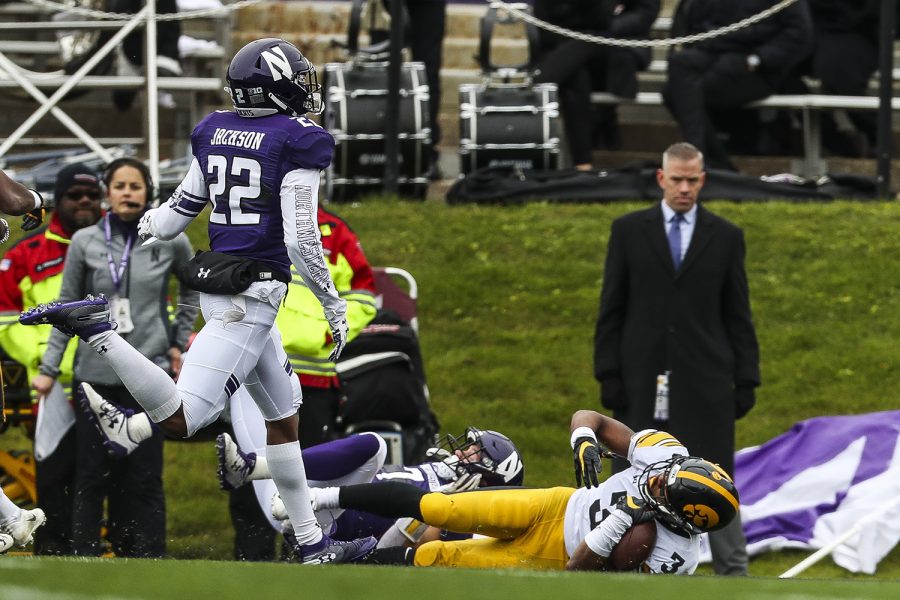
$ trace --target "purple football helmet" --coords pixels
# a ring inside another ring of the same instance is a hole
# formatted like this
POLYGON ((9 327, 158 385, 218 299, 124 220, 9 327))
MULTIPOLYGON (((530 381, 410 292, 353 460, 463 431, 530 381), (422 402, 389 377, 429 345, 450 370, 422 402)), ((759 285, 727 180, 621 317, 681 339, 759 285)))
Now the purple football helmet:
POLYGON ((458 461, 443 461, 454 467, 458 474, 471 473, 481 473, 483 486, 521 486, 524 479, 524 465, 519 451, 511 440, 498 432, 468 427, 463 435, 456 437, 448 435, 439 447, 445 450, 454 458, 457 450, 462 455, 458 461))
POLYGON ((236 113, 243 117, 261 117, 279 113, 297 117, 308 113, 319 114, 323 106, 315 68, 292 43, 276 38, 266 38, 251 42, 239 50, 232 59, 227 71, 226 78, 228 85, 225 89, 230 94, 236 113))

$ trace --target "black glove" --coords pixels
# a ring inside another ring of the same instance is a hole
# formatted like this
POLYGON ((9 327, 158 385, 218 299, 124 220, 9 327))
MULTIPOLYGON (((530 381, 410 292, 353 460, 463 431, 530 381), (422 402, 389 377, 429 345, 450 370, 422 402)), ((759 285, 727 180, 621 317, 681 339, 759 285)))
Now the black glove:
POLYGON ((601 403, 604 408, 611 410, 619 410, 627 407, 624 385, 620 377, 616 376, 610 376, 602 380, 601 385, 601 403))
POLYGON ((630 496, 621 497, 617 503, 615 509, 623 512, 631 518, 632 526, 645 522, 653 520, 657 515, 656 511, 648 506, 641 498, 630 496))
POLYGON ((751 386, 739 386, 734 389, 735 415, 735 419, 740 419, 746 415, 755 405, 755 389, 751 386))
POLYGON ((22 224, 21 228, 25 231, 29 231, 37 228, 42 224, 45 213, 45 209, 43 208, 38 208, 26 213, 22 217, 22 224))
POLYGON ((574 458, 574 464, 577 487, 581 487, 583 485, 588 488, 599 486, 599 475, 602 470, 602 464, 599 444, 592 438, 586 436, 577 438, 573 444, 574 458))

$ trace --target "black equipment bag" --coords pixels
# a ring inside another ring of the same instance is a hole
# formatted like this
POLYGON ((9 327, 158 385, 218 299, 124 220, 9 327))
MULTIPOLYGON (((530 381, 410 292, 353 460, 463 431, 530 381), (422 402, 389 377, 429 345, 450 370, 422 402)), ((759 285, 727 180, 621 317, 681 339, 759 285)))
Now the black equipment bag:
MULTIPOLYGON (((656 181, 656 167, 637 163, 627 167, 584 171, 565 169, 556 171, 503 166, 499 167, 487 167, 471 173, 455 182, 447 192, 447 203, 519 204, 530 201, 601 202, 646 200, 657 201, 663 196, 656 181)), ((806 179, 789 174, 764 177, 758 177, 720 170, 710 169, 706 173, 706 182, 699 195, 700 200, 731 200, 737 202, 780 200, 804 202, 829 201, 837 199, 874 200, 876 196, 874 179, 869 177, 832 173, 818 179, 806 179)))
POLYGON ((252 259, 217 252, 198 250, 194 257, 185 265, 180 275, 181 281, 190 288, 206 293, 224 295, 233 295, 245 291, 254 281, 269 281, 276 280, 285 283, 290 283, 290 276, 269 266, 252 259))
POLYGON ((342 395, 337 424, 340 430, 370 422, 391 421, 402 427, 404 464, 415 464, 424 459, 424 451, 432 445, 439 428, 439 423, 430 406, 418 338, 411 327, 390 311, 382 310, 360 334, 346 346, 336 366, 342 395))

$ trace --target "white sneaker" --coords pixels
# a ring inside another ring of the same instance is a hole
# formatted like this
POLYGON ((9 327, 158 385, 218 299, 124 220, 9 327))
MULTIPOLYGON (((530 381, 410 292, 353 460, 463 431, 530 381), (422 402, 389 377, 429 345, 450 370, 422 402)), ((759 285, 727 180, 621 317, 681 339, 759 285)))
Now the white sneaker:
MULTIPOLYGON (((33 541, 33 532, 39 527, 45 523, 46 519, 44 512, 40 508, 36 508, 32 510, 21 509, 17 516, 8 519, 0 523, 0 534, 5 534, 11 537, 16 545, 23 547, 33 541)), ((2 547, 2 541, 0 541, 0 547, 2 547)))
POLYGON ((9 549, 13 547, 14 543, 14 539, 10 535, 6 534, 0 534, 0 554, 6 553, 9 549))
POLYGON ((256 453, 252 452, 246 453, 242 452, 228 433, 222 433, 217 436, 216 446, 218 461, 217 472, 220 488, 227 491, 236 489, 250 480, 250 476, 256 464, 256 453))
POLYGON ((103 438, 103 444, 114 457, 125 457, 138 447, 140 442, 130 437, 128 421, 135 412, 129 409, 123 409, 112 403, 105 400, 88 383, 81 383, 82 392, 81 405, 84 411, 94 423, 103 438))
MULTIPOLYGON (((281 498, 280 494, 276 492, 272 499, 271 512, 274 519, 278 521, 287 521, 289 518, 284 503, 281 498)), ((311 488, 310 492, 312 492, 311 488)))

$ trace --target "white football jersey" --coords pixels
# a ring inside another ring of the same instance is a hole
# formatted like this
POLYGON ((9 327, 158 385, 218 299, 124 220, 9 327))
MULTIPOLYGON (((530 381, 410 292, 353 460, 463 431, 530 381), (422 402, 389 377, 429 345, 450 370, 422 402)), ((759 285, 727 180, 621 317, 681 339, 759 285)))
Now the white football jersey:
MULTIPOLYGON (((639 476, 648 465, 678 456, 688 456, 688 451, 682 444, 668 433, 649 429, 635 433, 630 441, 627 458, 631 465, 628 469, 611 476, 598 487, 578 489, 571 497, 567 505, 564 524, 564 532, 567 553, 571 556, 590 530, 598 526, 622 497, 628 495, 641 498, 637 485, 639 476)), ((698 536, 673 532, 657 520, 657 542, 645 564, 652 573, 692 574, 698 565, 700 542, 698 536)))

